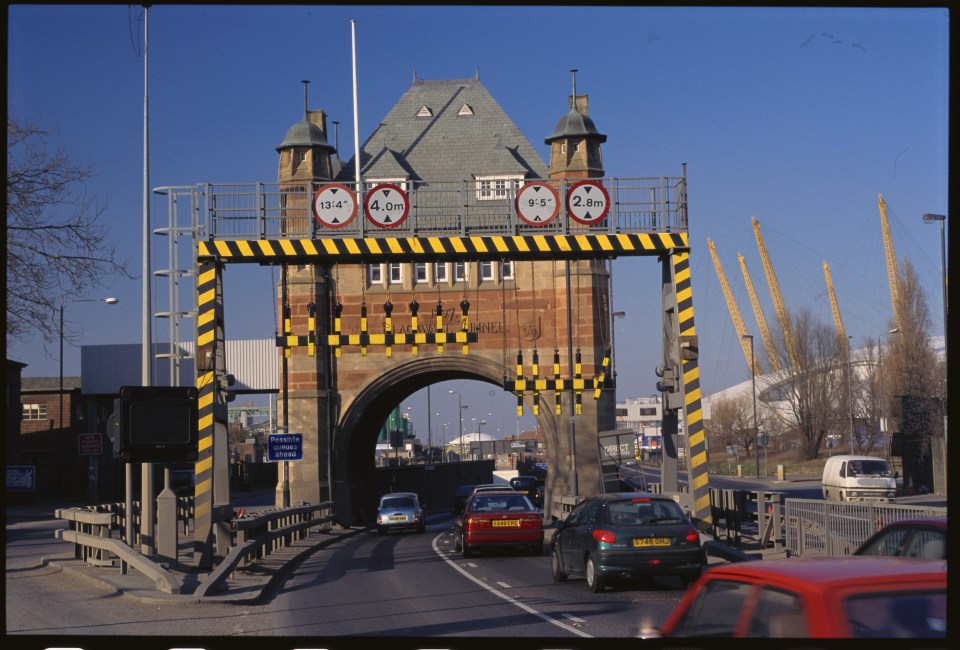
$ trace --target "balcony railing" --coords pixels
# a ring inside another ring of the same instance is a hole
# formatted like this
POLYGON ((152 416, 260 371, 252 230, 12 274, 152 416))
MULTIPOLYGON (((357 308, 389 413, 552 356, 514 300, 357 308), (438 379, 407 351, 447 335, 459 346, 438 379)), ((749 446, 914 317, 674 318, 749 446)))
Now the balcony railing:
MULTIPOLYGON (((516 195, 524 190, 511 188, 496 191, 491 199, 491 191, 481 191, 477 181, 410 181, 395 183, 407 196, 408 209, 405 217, 392 220, 396 225, 388 227, 367 218, 364 205, 357 205, 355 183, 340 183, 340 199, 349 191, 348 204, 358 206, 351 219, 349 210, 333 219, 318 218, 314 211, 314 197, 318 191, 330 191, 330 184, 321 182, 256 183, 240 184, 199 184, 195 186, 156 188, 154 193, 165 196, 172 205, 189 199, 200 239, 274 239, 388 237, 437 237, 543 235, 581 235, 687 232, 686 177, 592 178, 604 188, 606 215, 596 219, 596 211, 587 219, 567 205, 568 194, 580 180, 545 181, 556 191, 557 215, 536 225, 517 212, 516 195)), ((362 200, 366 203, 374 184, 364 182, 362 200)))

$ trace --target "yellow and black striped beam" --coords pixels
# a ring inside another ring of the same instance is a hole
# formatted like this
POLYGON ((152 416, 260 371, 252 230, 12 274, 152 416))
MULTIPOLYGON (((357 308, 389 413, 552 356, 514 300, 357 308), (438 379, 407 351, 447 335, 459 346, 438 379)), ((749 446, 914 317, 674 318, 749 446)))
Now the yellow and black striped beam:
MULTIPOLYGON (((465 344, 478 341, 478 332, 458 332, 419 332, 415 334, 395 333, 390 335, 382 334, 331 334, 326 336, 327 345, 333 347, 337 346, 341 347, 345 346, 410 345, 432 344, 441 345, 452 343, 458 343, 465 344)), ((282 340, 278 337, 278 346, 282 340)))
POLYGON ((508 392, 521 393, 528 391, 557 391, 574 390, 578 391, 591 390, 600 390, 613 387, 612 379, 608 378, 588 379, 580 378, 568 379, 543 378, 535 380, 529 379, 505 380, 503 386, 508 392))
POLYGON ((551 235, 418 237, 377 237, 298 239, 263 239, 243 240, 221 239, 201 241, 198 246, 198 259, 218 259, 224 262, 238 262, 268 264, 273 262, 302 263, 322 261, 367 263, 385 261, 423 261, 496 260, 550 260, 612 258, 623 256, 639 256, 660 255, 668 251, 687 248, 688 233, 675 233, 551 235))
POLYGON ((698 360, 697 341, 694 319, 689 258, 689 252, 683 251, 671 255, 675 293, 677 304, 677 317, 680 345, 682 387, 684 400, 684 413, 689 453, 690 487, 694 503, 695 517, 707 524, 712 524, 707 465, 707 453, 703 420, 698 360))

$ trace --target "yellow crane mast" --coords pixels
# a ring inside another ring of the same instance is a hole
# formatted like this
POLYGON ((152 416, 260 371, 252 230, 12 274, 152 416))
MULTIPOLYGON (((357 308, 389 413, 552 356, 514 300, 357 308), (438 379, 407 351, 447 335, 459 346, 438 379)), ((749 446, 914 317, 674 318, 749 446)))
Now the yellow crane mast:
POLYGON ((888 277, 895 323, 898 328, 901 327, 901 321, 899 299, 900 289, 898 268, 896 256, 893 242, 886 213, 886 205, 880 192, 878 201, 888 277))
POLYGON ((848 358, 849 352, 849 340, 846 335, 839 310, 837 301, 828 264, 824 261, 823 266, 826 284, 828 292, 840 350, 844 353, 844 358, 848 358))
POLYGON ((781 369, 781 364, 762 309, 760 304, 742 254, 738 254, 738 257, 744 280, 758 327, 766 350, 769 363, 773 372, 779 372, 781 369))
POLYGON ((713 241, 708 239, 708 245, 725 300, 746 360, 749 369, 751 365, 751 356, 753 356, 753 373, 758 375, 762 373, 759 362, 755 355, 751 355, 751 351, 748 340, 743 337, 747 332, 738 307, 726 278, 722 265, 715 250, 713 241))
POLYGON ((766 277, 784 338, 787 354, 794 369, 799 368, 796 350, 795 339, 787 310, 780 291, 779 285, 759 228, 759 224, 755 217, 751 218, 766 277))

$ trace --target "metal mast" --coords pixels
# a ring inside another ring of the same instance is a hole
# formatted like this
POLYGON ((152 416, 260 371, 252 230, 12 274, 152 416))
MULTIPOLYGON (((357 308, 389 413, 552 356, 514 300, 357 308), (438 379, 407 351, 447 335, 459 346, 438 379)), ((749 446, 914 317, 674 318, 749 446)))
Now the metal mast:
POLYGON ((738 258, 752 307, 765 348, 770 366, 773 372, 777 372, 781 370, 781 364, 762 309, 756 293, 750 276, 745 264, 745 260, 742 254, 738 254, 738 258))
POLYGON ((781 294, 779 285, 759 228, 759 224, 755 217, 752 217, 752 223, 758 247, 779 323, 784 336, 784 340, 788 356, 794 369, 799 367, 796 351, 795 339, 787 310, 781 294))
POLYGON ((753 364, 753 374, 762 374, 759 364, 755 357, 751 360, 751 354, 750 345, 748 341, 744 336, 747 332, 738 307, 726 278, 722 265, 715 250, 715 245, 709 238, 707 242, 720 284, 737 334, 749 369, 753 364))

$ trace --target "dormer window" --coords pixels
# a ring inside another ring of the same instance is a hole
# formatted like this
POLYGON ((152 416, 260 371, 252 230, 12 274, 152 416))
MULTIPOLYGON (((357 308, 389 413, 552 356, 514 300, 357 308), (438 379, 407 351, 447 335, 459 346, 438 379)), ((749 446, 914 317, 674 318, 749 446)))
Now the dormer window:
POLYGON ((457 114, 458 117, 465 116, 473 116, 474 112, 472 108, 468 104, 464 104, 459 110, 457 114))
POLYGON ((491 177, 476 177, 476 197, 478 201, 489 200, 507 199, 514 195, 517 190, 523 185, 523 176, 519 174, 513 175, 491 177))
POLYGON ((421 107, 416 116, 418 118, 433 118, 433 113, 431 109, 425 105, 421 107))

